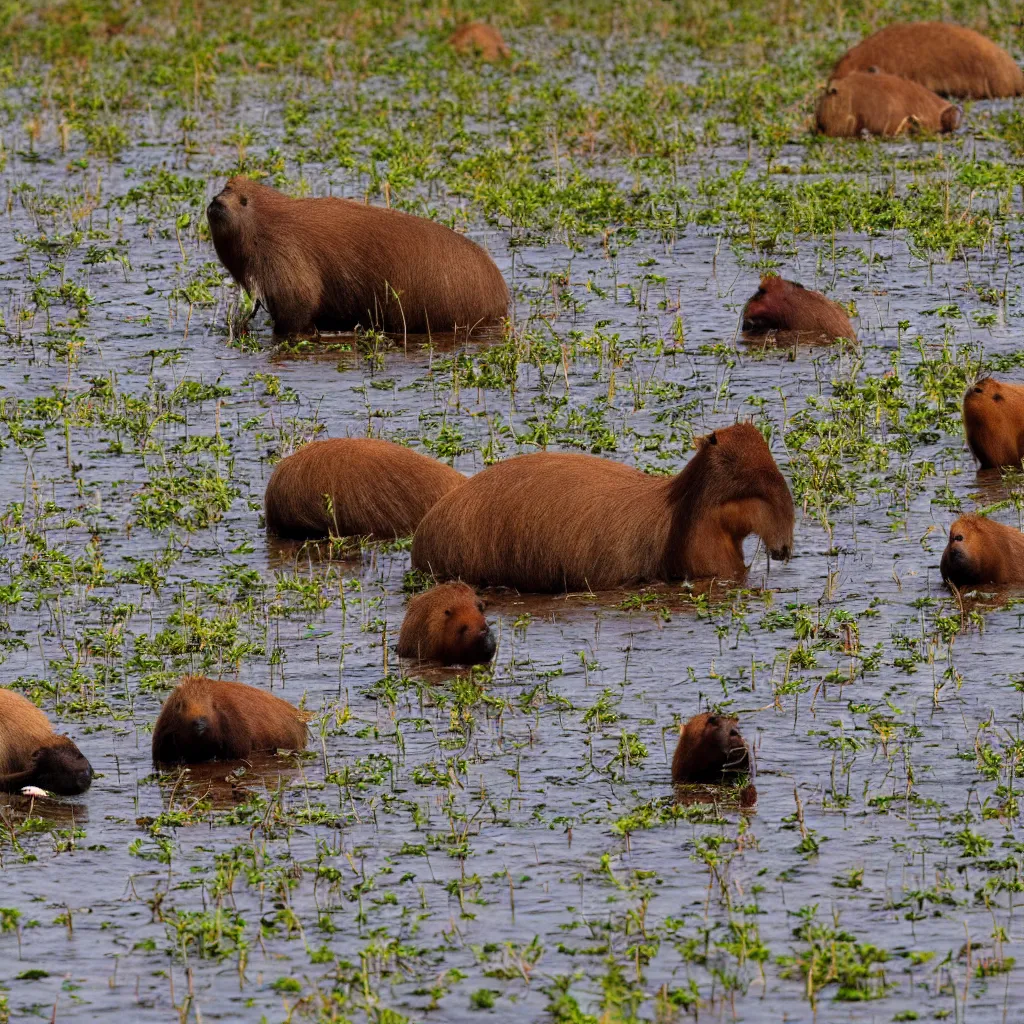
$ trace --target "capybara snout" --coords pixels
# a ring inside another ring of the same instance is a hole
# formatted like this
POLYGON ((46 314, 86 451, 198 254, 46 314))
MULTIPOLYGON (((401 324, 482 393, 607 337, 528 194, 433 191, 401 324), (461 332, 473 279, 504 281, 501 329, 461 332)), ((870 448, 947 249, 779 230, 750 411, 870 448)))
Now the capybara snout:
POLYGON ((74 743, 65 737, 57 737, 53 744, 42 747, 35 751, 32 758, 35 775, 33 784, 50 792, 62 795, 77 795, 85 792, 90 788, 94 775, 91 765, 74 743))

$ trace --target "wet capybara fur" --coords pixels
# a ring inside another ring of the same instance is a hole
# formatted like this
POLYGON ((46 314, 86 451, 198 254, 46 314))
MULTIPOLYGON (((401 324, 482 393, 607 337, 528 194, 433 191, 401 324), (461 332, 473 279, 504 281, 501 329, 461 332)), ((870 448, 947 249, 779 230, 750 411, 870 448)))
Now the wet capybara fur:
POLYGON ((496 642, 484 615, 484 604, 472 588, 460 581, 437 586, 415 597, 410 601, 400 632, 397 649, 400 657, 434 661, 447 665, 471 665, 489 662, 494 657, 496 642))
POLYGON ((841 306, 818 292, 806 288, 798 283, 786 280, 776 275, 764 275, 757 291, 747 302, 743 311, 743 330, 749 332, 788 331, 812 337, 856 340, 856 333, 848 316, 841 306))
POLYGON ((1013 467, 1020 469, 1024 455, 1024 386, 1000 381, 989 377, 978 381, 966 392, 963 403, 963 419, 967 443, 982 469, 1013 467))
POLYGON ((209 204, 207 214, 215 249, 224 266, 252 298, 265 306, 279 335, 372 328, 394 333, 450 332, 494 324, 507 314, 509 295, 503 276, 486 252, 471 240, 432 220, 341 198, 291 198, 266 185, 235 176, 209 204))
POLYGON ((960 517, 951 526, 948 543, 941 560, 940 567, 943 579, 959 588, 984 585, 1024 586, 1024 535, 1018 530, 984 517, 972 514, 960 517))
POLYGON ((738 728, 738 720, 734 717, 700 713, 680 727, 680 736, 672 764, 673 783, 722 782, 726 776, 750 772, 749 749, 738 728))
POLYGON ((1024 94, 1024 75, 1010 54, 987 38, 968 28, 942 22, 892 23, 863 41, 845 54, 836 65, 831 77, 835 80, 857 71, 866 71, 873 67, 883 72, 909 79, 938 94, 956 97, 981 99, 1024 94))
POLYGON ((354 536, 393 539, 412 535, 425 513, 443 496, 466 481, 462 474, 443 463, 398 444, 375 438, 343 438, 313 441, 278 463, 265 490, 266 529, 282 538, 297 539, 354 536))
POLYGON ((939 133, 954 131, 959 125, 961 115, 959 109, 935 93, 913 81, 893 75, 872 70, 855 72, 829 83, 817 102, 815 114, 818 132, 833 137, 857 137, 864 133, 882 136, 893 136, 912 131, 939 133))
POLYGON ((483 22, 471 22, 459 26, 449 39, 449 43, 458 53, 474 55, 485 62, 495 62, 510 58, 510 51, 501 34, 497 29, 483 22))
POLYGON ((307 741, 307 714, 280 698, 249 685, 189 675, 173 690, 164 703, 153 730, 152 757, 156 764, 199 763, 215 760, 243 760, 254 753, 304 749, 307 741))
POLYGON ((72 740, 66 736, 56 734, 45 714, 25 697, 8 690, 0 689, 0 791, 17 792, 27 786, 34 786, 58 795, 77 795, 89 789, 93 778, 93 769, 72 740))
POLYGON ((707 578, 740 579, 746 574, 742 542, 751 533, 759 534, 774 558, 789 558, 795 517, 791 494, 760 432, 751 424, 737 424, 699 439, 697 452, 677 477, 652 476, 618 462, 582 454, 535 453, 512 458, 487 468, 442 498, 425 516, 413 537, 412 566, 437 576, 483 586, 505 586, 528 592, 597 591, 644 581, 707 578))

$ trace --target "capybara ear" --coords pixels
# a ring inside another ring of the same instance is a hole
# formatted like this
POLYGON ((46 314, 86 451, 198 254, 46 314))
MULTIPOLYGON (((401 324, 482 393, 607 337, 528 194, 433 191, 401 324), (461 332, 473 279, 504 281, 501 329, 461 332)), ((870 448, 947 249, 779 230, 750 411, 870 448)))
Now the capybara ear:
POLYGON ((942 130, 946 132, 951 132, 957 130, 960 126, 962 115, 960 108, 951 105, 944 110, 941 116, 941 122, 942 130))
POLYGON ((834 95, 838 93, 838 87, 833 84, 829 84, 826 91, 828 95, 834 95))
POLYGON ((713 729, 718 727, 719 720, 717 715, 709 715, 705 722, 705 729, 713 729))

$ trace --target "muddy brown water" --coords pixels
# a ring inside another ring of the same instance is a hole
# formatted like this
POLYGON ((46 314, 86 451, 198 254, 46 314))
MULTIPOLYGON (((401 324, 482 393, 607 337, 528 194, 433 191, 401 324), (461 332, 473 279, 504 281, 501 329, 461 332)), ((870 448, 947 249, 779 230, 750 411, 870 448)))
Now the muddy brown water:
MULTIPOLYGON (((2 610, 3 683, 41 692, 45 710, 77 740, 99 774, 86 797, 30 808, 40 823, 19 831, 29 803, 11 796, 0 805, 1 906, 20 910, 20 930, 0 933, 0 981, 15 1019, 173 1021, 190 992, 189 1020, 303 1020, 317 991, 343 993, 356 1020, 388 1007, 414 1020, 479 1021, 469 995, 492 988, 498 1020, 544 1020, 557 977, 586 1012, 597 1014, 611 960, 644 979, 640 1019, 653 1019, 657 991, 698 990, 707 1020, 811 1021, 803 983, 775 961, 804 947, 794 936, 801 908, 888 952, 885 999, 866 1004, 821 998, 817 1021, 884 1021, 906 1011, 968 1021, 1014 1020, 1024 967, 980 977, 979 957, 1020 957, 1018 819, 984 814, 1000 800, 974 764, 976 737, 1004 748, 1020 727, 1019 611, 997 610, 946 649, 928 645, 936 603, 955 614, 936 567, 953 511, 933 501, 946 486, 969 508, 1000 493, 979 483, 961 437, 948 432, 898 453, 875 476, 937 466, 902 508, 861 488, 857 507, 836 514, 832 537, 810 516, 798 516, 793 560, 769 566, 750 541, 752 593, 699 606, 678 587, 633 610, 618 606, 628 595, 527 598, 488 594, 500 642, 493 673, 472 675, 492 701, 457 709, 445 678, 382 685, 402 618, 407 550, 385 546, 341 562, 273 551, 259 527, 259 501, 275 455, 322 423, 331 436, 372 433, 405 440, 458 434, 457 469, 478 472, 485 444, 502 456, 547 445, 605 447, 598 411, 619 442, 606 456, 666 470, 685 464, 687 438, 748 415, 771 427, 777 461, 790 474, 782 424, 861 360, 861 379, 917 366, 916 334, 934 359, 944 340, 941 320, 924 312, 957 301, 956 343, 974 339, 990 355, 1019 348, 1020 293, 1014 288, 992 327, 974 326, 969 313, 993 309, 963 291, 964 261, 930 263, 912 254, 903 235, 834 241, 799 240, 785 259, 786 275, 858 304, 861 347, 754 352, 736 341, 739 310, 760 274, 715 237, 692 228, 672 243, 642 236, 611 259, 599 240, 518 247, 514 259, 500 230, 475 230, 515 286, 517 324, 558 337, 618 336, 622 365, 584 354, 563 366, 519 366, 517 392, 449 386, 446 351, 387 352, 376 367, 362 357, 281 359, 263 325, 259 352, 229 347, 224 326, 231 288, 187 316, 187 302, 169 298, 181 259, 177 241, 123 216, 133 269, 69 261, 67 272, 95 295, 75 364, 46 353, 46 314, 16 331, 16 314, 47 258, 23 243, 39 230, 18 201, 0 227, 8 337, 0 349, 0 402, 100 394, 99 380, 162 409, 183 380, 219 386, 221 396, 179 403, 136 443, 129 430, 83 421, 4 420, 0 496, 7 526, 0 548, 0 586, 30 574, 35 589, 2 610), (308 757, 249 769, 240 784, 231 765, 183 782, 156 777, 148 753, 151 726, 172 675, 189 668, 244 679, 317 712, 308 757), (738 714, 757 755, 757 807, 747 815, 730 803, 622 836, 612 825, 652 799, 672 804, 669 770, 676 724, 711 700, 738 714), (181 511, 218 472, 238 491, 217 523, 192 531, 138 521, 152 481, 192 471, 181 511), (852 659, 838 647, 795 660, 796 625, 778 625, 795 604, 815 623, 842 609, 855 616, 860 652, 881 651, 875 667, 846 685, 852 659), (735 923, 755 928, 770 957, 738 956, 724 896, 698 851, 722 839, 720 873, 735 923), (104 564, 103 582, 46 582, 66 557, 104 564), (984 838, 1005 868, 981 870, 951 837, 966 829, 984 838), (163 578, 157 588, 113 580, 113 574, 155 559, 163 578), (152 824, 200 800, 207 781, 216 790, 209 814, 152 824), (553 301, 547 274, 567 274, 578 311, 553 301), (614 762, 625 732, 647 747, 641 764, 614 762), (650 270, 665 277, 640 308, 625 301, 650 270), (686 335, 659 356, 653 341, 670 338, 679 313, 686 335), (226 956, 199 955, 200 927, 226 956), (820 844, 817 855, 799 851, 803 829, 820 844), (204 620, 207 632, 181 627, 183 613, 204 620), (862 869, 859 887, 834 883, 862 869), (603 700, 604 720, 583 715, 603 700)), ((53 195, 74 194, 83 179, 11 154, 3 178, 53 195)), ((971 255, 972 276, 1002 283, 1007 254, 971 255)), ((216 192, 222 157, 192 160, 216 192)), ((190 268, 215 258, 209 243, 186 242, 190 268)), ((116 164, 102 183, 106 197, 129 187, 116 164)), ((473 342, 455 349, 467 361, 482 353, 473 342)), ((304 168, 315 191, 327 191, 321 174, 304 168)), ((174 158, 133 151, 133 162, 174 158)))

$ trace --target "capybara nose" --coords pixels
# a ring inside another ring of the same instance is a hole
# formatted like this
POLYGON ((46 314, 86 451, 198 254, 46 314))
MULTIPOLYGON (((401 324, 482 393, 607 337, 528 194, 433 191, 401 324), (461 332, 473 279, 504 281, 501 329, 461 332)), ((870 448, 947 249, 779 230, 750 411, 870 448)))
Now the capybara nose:
POLYGON ((770 557, 775 560, 780 561, 787 561, 791 558, 792 549, 790 544, 786 544, 778 548, 770 551, 770 557))
POLYGON ((201 736, 205 734, 209 727, 208 718, 200 716, 196 718, 193 723, 194 729, 197 735, 201 736))
POLYGON ((214 197, 207 207, 207 217, 210 219, 215 219, 226 213, 226 209, 219 195, 214 197))
POLYGON ((77 783, 80 792, 84 792, 90 788, 94 773, 90 766, 90 768, 80 771, 77 775, 77 783))
POLYGON ((494 656, 496 649, 496 639, 490 629, 486 628, 481 634, 478 643, 479 649, 485 661, 489 660, 494 656))

